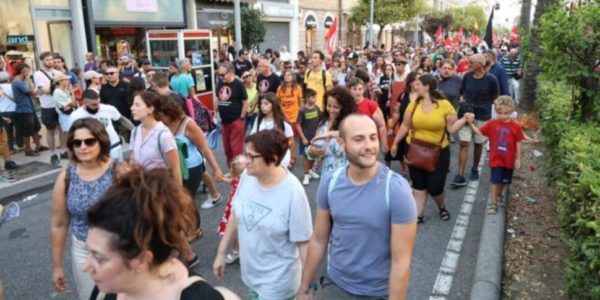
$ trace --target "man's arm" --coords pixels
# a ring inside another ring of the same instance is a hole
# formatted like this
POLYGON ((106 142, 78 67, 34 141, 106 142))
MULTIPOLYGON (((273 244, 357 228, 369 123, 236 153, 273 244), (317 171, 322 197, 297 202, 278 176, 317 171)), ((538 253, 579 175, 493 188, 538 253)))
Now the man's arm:
POLYGON ((308 249, 305 263, 303 265, 302 281, 298 293, 298 299, 307 296, 307 291, 312 281, 314 280, 316 272, 321 264, 326 253, 332 225, 331 220, 331 216, 329 211, 317 208, 313 235, 308 243, 308 249))
POLYGON ((128 119, 123 116, 119 116, 121 117, 116 121, 125 127, 129 130, 133 130, 135 127, 133 123, 128 119))
POLYGON ((387 153, 389 149, 388 150, 387 139, 387 128, 386 126, 384 117, 382 112, 380 108, 377 108, 374 114, 373 115, 373 120, 374 120, 376 124, 378 129, 381 146, 381 152, 383 153, 387 153))
POLYGON ((392 257, 389 281, 389 300, 393 300, 406 299, 408 289, 410 274, 410 268, 412 255, 416 232, 417 225, 414 222, 409 224, 392 224, 391 233, 391 251, 392 257))

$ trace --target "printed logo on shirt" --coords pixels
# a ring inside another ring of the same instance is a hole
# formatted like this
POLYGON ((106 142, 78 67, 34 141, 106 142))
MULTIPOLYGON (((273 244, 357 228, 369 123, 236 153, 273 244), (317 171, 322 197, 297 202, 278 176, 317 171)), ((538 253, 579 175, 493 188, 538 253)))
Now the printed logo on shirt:
POLYGON ((110 124, 111 120, 109 118, 105 117, 98 117, 97 119, 106 127, 108 127, 110 124))
POLYGON ((259 91, 260 93, 264 93, 268 92, 270 84, 268 80, 266 79, 264 79, 259 82, 259 91))
POLYGON ((248 231, 253 231, 261 220, 271 213, 272 209, 260 204, 255 202, 251 200, 247 200, 242 208, 244 212, 242 212, 245 225, 248 231))
POLYGON ((229 101, 232 95, 232 91, 230 87, 228 86, 222 86, 218 93, 219 100, 224 101, 229 101))
POLYGON ((318 111, 314 110, 316 111, 311 111, 306 113, 305 115, 305 119, 309 120, 313 119, 317 119, 319 116, 318 111))
POLYGON ((497 149, 499 153, 503 153, 508 151, 508 141, 507 141, 505 136, 509 134, 510 132, 509 128, 501 128, 500 131, 500 136, 497 149))

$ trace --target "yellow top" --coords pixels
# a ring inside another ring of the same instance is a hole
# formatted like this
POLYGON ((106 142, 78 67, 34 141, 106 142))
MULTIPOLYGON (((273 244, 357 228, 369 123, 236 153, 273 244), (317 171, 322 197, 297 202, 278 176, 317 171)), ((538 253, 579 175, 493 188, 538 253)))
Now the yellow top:
MULTIPOLYGON (((310 88, 316 91, 316 103, 319 108, 323 111, 324 100, 325 90, 323 84, 323 76, 322 71, 316 71, 311 70, 307 71, 304 80, 304 84, 305 82, 307 88, 310 88)), ((331 74, 327 71, 325 71, 325 86, 329 87, 333 86, 331 74)))
MULTIPOLYGON (((434 144, 439 144, 442 139, 443 135, 442 148, 448 147, 449 143, 445 128, 446 124, 446 117, 457 114, 451 103, 447 100, 437 100, 437 107, 427 113, 423 112, 423 107, 420 101, 414 113, 412 120, 414 135, 416 139, 434 144)), ((416 104, 416 101, 412 101, 407 108, 405 112, 411 112, 416 104)), ((407 136, 407 143, 410 144, 411 136, 410 131, 407 136)))

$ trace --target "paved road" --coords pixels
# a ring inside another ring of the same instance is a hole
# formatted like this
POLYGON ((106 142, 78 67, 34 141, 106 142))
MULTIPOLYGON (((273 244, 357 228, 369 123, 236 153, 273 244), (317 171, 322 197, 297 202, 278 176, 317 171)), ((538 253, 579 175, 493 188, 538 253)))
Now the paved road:
MULTIPOLYGON (((429 201, 425 216, 427 221, 419 227, 417 240, 414 252, 409 293, 409 299, 465 299, 469 296, 475 265, 480 233, 488 190, 489 171, 483 167, 484 171, 478 189, 469 191, 466 187, 458 190, 447 190, 447 207, 451 214, 451 220, 443 223, 438 217, 433 201, 429 201)), ((54 291, 50 281, 51 271, 51 253, 49 232, 51 195, 49 191, 38 193, 33 199, 21 202, 22 209, 20 218, 4 225, 0 230, 0 279, 5 285, 6 300, 21 299, 77 299, 74 292, 58 295, 54 291)), ((201 212, 202 225, 206 235, 201 240, 193 244, 193 248, 200 257, 202 263, 195 269, 214 284, 227 286, 245 298, 247 291, 240 279, 239 267, 237 263, 229 267, 223 282, 217 281, 212 275, 211 269, 213 260, 220 239, 216 232, 217 225, 222 215, 225 200, 215 207, 201 212)), ((315 208, 314 197, 319 182, 313 181, 306 189, 313 212, 315 208)), ((457 155, 457 145, 453 145, 451 171, 448 177, 448 182, 456 171, 457 155)), ((219 189, 224 196, 228 195, 229 187, 225 184, 220 184, 219 189)), ((65 255, 65 272, 70 273, 70 260, 68 255, 65 255)), ((205 198, 206 194, 197 194, 196 201, 200 204, 205 198)), ((222 153, 216 153, 220 163, 225 162, 222 153)), ((302 167, 298 166, 293 172, 300 176, 302 167)), ((68 282, 73 289, 73 279, 69 277, 68 282)), ((472 188, 476 188, 478 182, 474 182, 472 188)), ((398 165, 394 164, 393 168, 397 169, 398 165)))

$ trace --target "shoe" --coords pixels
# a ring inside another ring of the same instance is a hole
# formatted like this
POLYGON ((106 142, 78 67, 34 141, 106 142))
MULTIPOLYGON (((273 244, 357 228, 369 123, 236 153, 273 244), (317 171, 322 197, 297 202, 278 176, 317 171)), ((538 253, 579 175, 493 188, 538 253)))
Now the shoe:
POLYGON ((202 209, 208 209, 213 207, 222 200, 221 194, 217 195, 219 196, 212 198, 214 197, 209 196, 207 199, 201 206, 202 209))
POLYGON ((232 252, 227 254, 225 260, 226 264, 231 264, 238 260, 239 256, 239 252, 237 251, 232 251, 232 252))
POLYGON ((193 255, 195 256, 190 260, 186 262, 187 264, 188 269, 191 269, 197 266, 200 262, 200 261, 197 255, 193 255))
POLYGON ((311 176, 309 174, 305 174, 302 181, 302 184, 306 186, 307 185, 309 185, 310 179, 311 176))
POLYGON ((320 177, 320 175, 311 169, 312 170, 309 170, 308 174, 309 174, 311 178, 315 179, 319 179, 320 177))
POLYGON ((5 162, 4 166, 6 170, 15 170, 19 168, 19 164, 18 166, 14 161, 10 161, 9 159, 9 161, 5 161, 5 162))
POLYGON ((67 152, 64 152, 60 154, 60 158, 63 159, 68 159, 69 157, 67 152))
POLYGON ((53 154, 51 157, 50 161, 52 165, 58 165, 60 164, 60 160, 58 156, 59 155, 53 154))
POLYGON ((0 182, 7 183, 14 182, 16 180, 12 175, 10 172, 6 171, 0 174, 0 182))
POLYGON ((34 157, 40 156, 39 155, 39 153, 32 150, 31 151, 27 151, 25 152, 25 156, 34 157))
POLYGON ((49 150, 49 148, 45 146, 42 146, 38 147, 36 150, 35 148, 35 152, 39 152, 49 150))
POLYGON ((467 185, 466 179, 462 176, 457 174, 452 182, 451 181, 451 186, 456 187, 463 187, 467 185))
POLYGON ((478 181, 479 179, 479 173, 477 169, 472 169, 471 172, 469 179, 471 181, 478 181))

